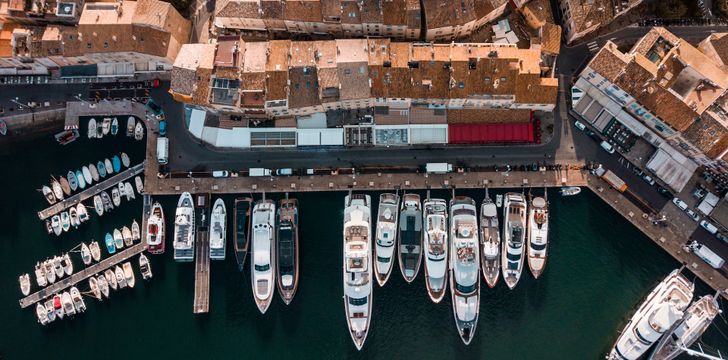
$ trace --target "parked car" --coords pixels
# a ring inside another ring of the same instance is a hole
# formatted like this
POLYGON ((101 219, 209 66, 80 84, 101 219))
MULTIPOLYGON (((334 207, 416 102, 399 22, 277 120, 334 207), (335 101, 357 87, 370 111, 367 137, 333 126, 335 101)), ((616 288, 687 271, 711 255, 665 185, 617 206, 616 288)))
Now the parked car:
POLYGON ((159 121, 159 135, 164 136, 166 135, 166 120, 163 120, 159 121))
POLYGON ((641 169, 637 167, 633 167, 632 170, 633 168, 633 173, 638 176, 642 176, 644 173, 641 169))
POLYGON ((723 233, 716 233, 715 236, 720 240, 726 243, 728 243, 728 235, 727 235, 723 233))
POLYGON ((290 168, 284 168, 282 169, 278 169, 275 171, 275 175, 280 176, 289 176, 293 175, 293 170, 290 168))
POLYGON ((648 175, 644 175, 642 178, 644 181, 651 185, 653 185, 655 184, 655 180, 650 176, 648 175))
POLYGON ((686 212, 693 220, 697 222, 700 220, 700 216, 697 213, 690 209, 689 208, 686 212))
POLYGON ((216 178, 230 177, 229 176, 229 171, 225 170, 220 170, 216 171, 213 171, 212 176, 216 178))
POLYGON ((661 186, 658 186, 657 189, 658 193, 668 198, 673 198, 673 195, 665 188, 661 186))
POLYGON ((602 141, 600 145, 605 151, 611 154, 615 153, 615 149, 613 145, 606 141, 602 141))
POLYGON ((693 194, 692 194, 695 198, 699 199, 703 198, 706 194, 705 190, 701 188, 696 188, 693 192, 693 194))
POLYGON ((676 197, 671 201, 680 209, 680 210, 685 211, 687 210, 688 206, 685 202, 676 197))
POLYGON ((712 234, 716 234, 718 231, 717 227, 709 222, 705 220, 701 220, 703 221, 700 221, 700 226, 701 226, 706 230, 712 234))
POLYGON ((575 125, 576 128, 582 131, 585 131, 586 127, 584 124, 579 121, 575 121, 574 125, 575 125))

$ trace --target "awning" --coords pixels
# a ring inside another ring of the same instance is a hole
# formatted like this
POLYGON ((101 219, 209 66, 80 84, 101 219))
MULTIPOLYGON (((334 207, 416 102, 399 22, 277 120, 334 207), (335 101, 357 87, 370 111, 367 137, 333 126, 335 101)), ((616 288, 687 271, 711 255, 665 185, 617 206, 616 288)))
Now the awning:
POLYGON ((530 143, 535 142, 533 122, 528 123, 490 124, 452 124, 448 126, 449 143, 454 144, 470 144, 493 143, 530 143))

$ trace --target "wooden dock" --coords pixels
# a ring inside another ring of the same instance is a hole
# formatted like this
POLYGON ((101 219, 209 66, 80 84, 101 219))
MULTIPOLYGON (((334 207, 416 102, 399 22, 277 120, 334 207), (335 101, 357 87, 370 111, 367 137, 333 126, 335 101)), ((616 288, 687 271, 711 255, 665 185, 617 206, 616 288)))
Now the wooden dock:
POLYGON ((38 212, 38 215, 41 220, 45 220, 63 211, 72 206, 74 206, 81 202, 93 197, 103 191, 115 186, 121 181, 125 181, 143 172, 144 168, 144 161, 119 173, 103 181, 89 187, 80 192, 52 205, 44 210, 38 212))
POLYGON ((209 312, 209 288, 210 268, 209 247, 208 226, 209 218, 210 198, 209 194, 195 194, 194 199, 197 209, 197 231, 195 243, 195 289, 193 311, 196 314, 209 312))

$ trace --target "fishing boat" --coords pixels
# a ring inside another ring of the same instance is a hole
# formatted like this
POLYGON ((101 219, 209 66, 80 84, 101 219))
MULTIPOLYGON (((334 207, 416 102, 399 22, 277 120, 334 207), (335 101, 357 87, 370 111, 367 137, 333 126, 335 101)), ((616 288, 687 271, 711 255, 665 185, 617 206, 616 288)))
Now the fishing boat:
POLYGON ((81 254, 82 260, 85 265, 90 265, 92 261, 92 259, 91 252, 89 248, 86 244, 82 242, 81 245, 81 254))
POLYGON ((140 227, 136 220, 133 220, 131 227, 132 239, 134 241, 139 241, 141 237, 140 232, 140 227))
POLYGON ((37 303, 36 308, 36 313, 38 320, 40 324, 46 326, 49 322, 48 316, 47 314, 47 310, 43 304, 39 303, 37 303))
POLYGON ((79 203, 76 207, 79 221, 82 223, 88 221, 89 217, 88 211, 83 203, 79 203))
POLYGON ((116 136, 118 132, 119 126, 118 121, 116 117, 114 117, 111 123, 111 126, 110 131, 111 135, 116 136))
POLYGON ((73 129, 69 130, 65 130, 58 133, 53 136, 60 145, 65 145, 69 144, 73 142, 80 137, 79 131, 76 129, 73 129))
POLYGON ((117 285, 119 289, 123 289, 123 288, 127 287, 127 283, 125 274, 121 267, 117 264, 114 269, 114 273, 117 285))
POLYGON ((714 295, 706 295, 694 302, 690 306, 685 312, 684 316, 677 325, 672 327, 669 333, 664 334, 660 341, 649 356, 648 360, 670 360, 675 358, 684 352, 684 349, 689 347, 698 340, 712 322, 715 317, 721 312, 719 304, 719 293, 714 295))
POLYGON ((134 137, 136 141, 142 140, 144 135, 144 129, 141 123, 141 121, 138 121, 135 126, 134 137))
POLYGON ((109 298, 109 283, 105 275, 102 274, 97 277, 97 281, 99 289, 101 293, 105 298, 109 298))
POLYGON ((481 264, 483 276, 489 288, 493 288, 497 283, 501 271, 500 258, 501 241, 497 213, 497 208, 495 204, 486 192, 486 197, 481 205, 480 226, 481 264))
POLYGON ((126 168, 128 168, 130 164, 130 159, 128 155, 126 153, 122 152, 120 154, 122 165, 126 168))
POLYGON ((115 245, 117 249, 122 249, 124 246, 124 241, 120 231, 118 230, 120 229, 114 229, 113 232, 113 237, 115 245))
POLYGON ((524 260, 524 249, 527 207, 525 200, 521 194, 515 193, 507 193, 505 199, 503 217, 504 221, 503 234, 503 247, 501 263, 504 280, 509 288, 513 289, 519 281, 522 271, 524 260))
POLYGON ((560 188, 560 192, 562 196, 573 196, 578 194, 582 191, 580 187, 570 186, 572 187, 564 187, 560 188))
POLYGON ((101 256, 100 247, 97 241, 92 241, 89 246, 89 249, 93 260, 98 262, 100 260, 101 256))
POLYGON ((101 197, 105 213, 111 211, 114 207, 114 206, 111 199, 109 195, 106 191, 102 191, 99 195, 101 197))
POLYGON ((62 258, 62 264, 64 272, 66 276, 70 276, 73 272, 73 264, 68 253, 66 253, 62 258))
POLYGON ((115 243, 113 237, 109 232, 105 236, 105 243, 107 250, 109 254, 113 254, 116 252, 116 248, 115 243))
POLYGON ((120 194, 118 188, 116 187, 112 187, 111 192, 112 201, 114 206, 116 207, 120 206, 121 200, 120 194))
POLYGON ((111 118, 104 118, 102 122, 102 133, 105 137, 108 133, 109 135, 111 124, 111 118))
POLYGON ((210 218, 209 239, 209 258, 212 260, 225 260, 226 242, 227 214, 224 202, 221 198, 217 198, 213 206, 210 218))
POLYGON ((65 315, 72 316, 76 314, 76 310, 71 296, 68 292, 63 292, 61 296, 61 300, 63 308, 63 311, 65 315))
POLYGON ((528 228, 527 247, 528 265, 535 279, 541 275, 545 267, 547 257, 548 245, 548 204, 544 197, 536 197, 531 200, 528 215, 528 228))
POLYGON ((372 262, 371 245, 371 200, 369 195, 357 194, 350 194, 345 197, 343 235, 343 280, 345 312, 350 335, 357 349, 361 351, 368 333, 372 312, 372 306, 373 288, 371 280, 371 270, 370 266, 372 262))
POLYGON ((78 188, 78 183, 74 172, 72 171, 68 171, 67 176, 67 180, 70 187, 71 191, 76 191, 78 188))
POLYGON ((268 308, 272 300, 275 274, 275 247, 274 239, 275 203, 271 200, 262 199, 255 203, 252 213, 252 227, 251 231, 253 236, 252 247, 251 276, 252 280, 251 283, 256 304, 260 312, 264 314, 268 308))
POLYGON ((77 208, 73 206, 69 208, 69 211, 70 225, 76 228, 80 225, 80 222, 78 218, 77 208))
POLYGON ((676 269, 669 274, 647 297, 624 328, 607 358, 611 360, 635 360, 639 358, 670 329, 683 318, 684 312, 689 305, 693 297, 694 285, 680 273, 680 269, 676 269))
POLYGON ((68 213, 68 212, 63 211, 60 215, 62 228, 64 232, 67 232, 70 228, 70 217, 68 213))
POLYGON ((100 175, 98 171, 96 166, 93 165, 93 163, 89 163, 89 165, 87 166, 91 174, 92 179, 94 182, 98 182, 100 179, 100 175))
POLYGON ((73 286, 72 288, 71 286, 70 292, 74 305, 74 306, 78 313, 83 312, 86 310, 86 306, 82 296, 80 292, 77 287, 73 286))
POLYGON ((415 279, 419 271, 422 260, 422 240, 423 236, 422 221, 423 219, 420 198, 419 194, 404 194, 399 217, 399 247, 398 251, 399 259, 399 266, 402 274, 405 280, 410 283, 415 279))
POLYGON ((479 313, 480 278, 478 232, 475 201, 468 197, 459 196, 450 200, 450 289, 452 298, 453 314, 458 332, 463 342, 468 345, 474 337, 479 313))
POLYGON ((61 220, 59 215, 54 215, 51 219, 51 224, 53 231, 56 236, 61 236, 59 235, 63 232, 62 227, 61 220))
POLYGON ((429 198, 424 200, 424 215, 423 222, 425 227, 424 238, 425 283, 430 299, 435 303, 439 303, 443 298, 445 294, 447 286, 448 263, 447 259, 448 253, 447 206, 446 200, 429 198))
POLYGON ((43 187, 42 185, 41 191, 43 195, 49 204, 53 204, 57 201, 55 196, 53 192, 50 187, 44 185, 43 187))
POLYGON ((120 171, 121 167, 121 161, 118 155, 114 155, 111 161, 112 161, 112 164, 114 172, 118 173, 120 171))
POLYGON ((62 176, 59 179, 59 181, 61 185, 62 190, 66 196, 69 196, 71 193, 71 188, 69 183, 67 179, 62 176))
POLYGON ((190 193, 184 192, 178 201, 175 217, 175 230, 173 246, 174 250, 174 257, 175 261, 186 262, 192 261, 194 257, 195 225, 194 205, 192 197, 190 193))
POLYGON ((49 322, 51 322, 55 321, 56 317, 56 311, 54 307, 54 298, 50 298, 46 300, 44 305, 46 310, 49 322))
POLYGON ((146 238, 147 248, 150 254, 162 254, 165 250, 165 223, 163 210, 161 204, 155 202, 152 206, 151 213, 148 219, 146 238))
POLYGON ((94 208, 98 216, 102 216, 104 213, 104 207, 102 199, 100 195, 95 195, 93 200, 94 204, 94 208))
POLYGON ((92 139, 97 137, 97 124, 95 119, 91 118, 88 123, 88 128, 87 135, 88 139, 92 139))
POLYGON ((30 293, 31 283, 30 279, 30 275, 26 273, 19 276, 19 286, 20 284, 21 293, 25 296, 26 296, 30 293))
POLYGON ((53 233, 53 229, 52 224, 50 220, 51 219, 46 219, 45 222, 47 233, 49 235, 53 233))
POLYGON ((498 208, 502 207, 503 201, 503 195, 499 194, 497 194, 496 197, 496 205, 498 208))
POLYGON ((48 259, 42 263, 45 271, 47 282, 51 284, 55 282, 56 278, 56 274, 54 270, 52 260, 48 259))
POLYGON ((54 195, 57 200, 63 200, 64 196, 63 191, 60 184, 57 180, 53 179, 51 183, 51 187, 54 195))
POLYGON ((139 194, 143 194, 144 187, 143 186, 143 182, 140 176, 136 176, 134 180, 135 180, 135 183, 136 189, 139 194))
POLYGON ((78 187, 81 189, 83 189, 85 188, 87 184, 83 175, 83 173, 81 170, 77 170, 76 173, 76 178, 78 183, 78 187))
POLYGON ((57 319, 63 319, 65 312, 63 306, 62 300, 62 296, 59 294, 55 294, 53 297, 53 307, 55 311, 57 319))
POLYGON ((56 279, 62 279, 65 274, 64 268, 62 260, 63 260, 62 257, 56 256, 55 255, 52 259, 52 263, 53 267, 56 277, 56 279))
POLYGON ((107 174, 106 168, 103 162, 104 161, 99 161, 96 166, 97 168, 98 174, 99 172, 100 177, 105 178, 107 174))
POLYGON ((399 195, 390 193, 384 193, 380 195, 378 209, 376 228, 376 235, 374 251, 374 259, 376 259, 375 270, 377 280, 380 286, 384 286, 391 274, 393 267, 395 246, 397 241, 399 205, 399 195))
POLYGON ((48 283, 45 272, 45 268, 38 262, 37 261, 35 268, 35 273, 36 281, 37 285, 41 287, 45 287, 48 283))
POLYGON ((115 274, 115 272, 110 268, 104 271, 104 278, 105 278, 108 284, 113 290, 117 290, 118 286, 115 274))
POLYGON ((236 229, 234 236, 234 247, 235 255, 239 270, 241 272, 243 272, 245 260, 248 252, 250 237, 249 239, 250 233, 251 211, 252 199, 248 197, 235 199, 234 208, 234 221, 236 229))
POLYGON ((113 174, 113 165, 110 159, 106 158, 104 161, 104 164, 107 174, 113 174))
POLYGON ((140 271, 142 275, 144 280, 148 280, 152 278, 152 272, 149 260, 144 254, 140 254, 139 261, 139 263, 140 271))
POLYGON ((91 292, 97 299, 98 300, 102 300, 102 296, 101 291, 98 285, 98 281, 96 277, 92 276, 89 279, 89 287, 91 292))
POLYGON ((129 247, 133 245, 133 240, 131 231, 129 227, 125 226, 123 226, 121 233, 125 246, 129 247))
POLYGON ((93 183, 93 179, 90 171, 88 167, 89 166, 83 166, 82 169, 82 173, 85 181, 87 185, 91 185, 93 183))
POLYGON ((127 120, 126 132, 126 136, 128 137, 132 137, 134 135, 134 131, 136 123, 136 119, 132 116, 129 116, 127 120))
POLYGON ((125 262, 123 265, 123 269, 126 282, 128 287, 133 288, 135 285, 135 275, 131 266, 130 262, 125 262))
POLYGON ((134 190, 130 182, 126 182, 124 183, 125 187, 125 195, 127 199, 127 201, 131 201, 131 200, 135 199, 135 195, 134 190))
POLYGON ((276 261, 277 286, 279 294, 286 305, 290 304, 296 293, 298 285, 299 273, 298 203, 296 199, 284 199, 279 201, 279 206, 276 217, 277 241, 275 248, 277 252, 275 257, 276 261))

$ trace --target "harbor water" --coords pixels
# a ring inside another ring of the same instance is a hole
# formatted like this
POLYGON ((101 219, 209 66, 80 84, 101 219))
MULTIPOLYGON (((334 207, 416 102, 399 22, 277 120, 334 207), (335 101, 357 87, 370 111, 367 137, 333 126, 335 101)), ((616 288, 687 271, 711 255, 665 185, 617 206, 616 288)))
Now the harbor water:
MULTIPOLYGON (((141 196, 100 218, 91 210, 91 220, 61 237, 49 236, 35 213, 48 205, 36 189, 47 183, 50 174, 59 175, 125 150, 135 165, 143 159, 143 144, 121 137, 90 141, 84 138, 62 148, 49 139, 18 147, 13 153, 0 157, 4 176, 0 177, 2 226, 0 240, 0 359, 129 359, 133 358, 224 359, 334 359, 346 358, 406 359, 601 359, 606 355, 631 313, 654 286, 679 264, 588 190, 575 197, 561 198, 556 191, 550 191, 550 255, 544 275, 536 282, 526 268, 518 286, 511 292, 501 280, 495 289, 487 289, 481 278, 480 317, 474 341, 465 347, 455 330, 449 293, 440 304, 432 304, 427 295, 422 270, 414 283, 407 285, 396 267, 384 289, 375 285, 371 331, 361 352, 356 350, 347 331, 342 298, 342 222, 344 193, 294 193, 300 204, 301 277, 299 289, 291 305, 285 306, 277 293, 267 314, 261 316, 252 299, 248 260, 244 274, 238 272, 229 238, 227 245, 227 260, 211 263, 210 314, 193 315, 194 264, 173 262, 171 238, 176 197, 157 198, 164 205, 168 233, 167 252, 160 256, 149 255, 155 277, 149 282, 141 281, 136 258, 131 259, 137 275, 136 288, 112 292, 110 299, 100 302, 86 297, 87 311, 71 319, 58 320, 45 327, 38 325, 33 307, 21 311, 17 300, 22 297, 16 278, 22 273, 30 273, 36 291, 33 273, 35 262, 72 249, 82 241, 98 240, 102 246, 102 256, 108 256, 103 246, 104 234, 141 218, 141 196)), ((703 343, 728 351, 728 323, 719 316, 703 337, 703 343)), ((456 194, 472 196, 480 204, 484 191, 462 190, 456 194)), ((696 288, 696 297, 713 292, 700 282, 696 288)), ((431 196, 449 198, 449 191, 437 190, 431 196)), ((76 269, 83 268, 79 254, 73 254, 76 269)), ((233 196, 223 196, 232 215, 233 196)), ((379 193, 371 193, 375 211, 379 193)), ((84 282, 79 287, 82 291, 89 286, 84 282)), ((505 191, 494 190, 491 197, 505 191)))

